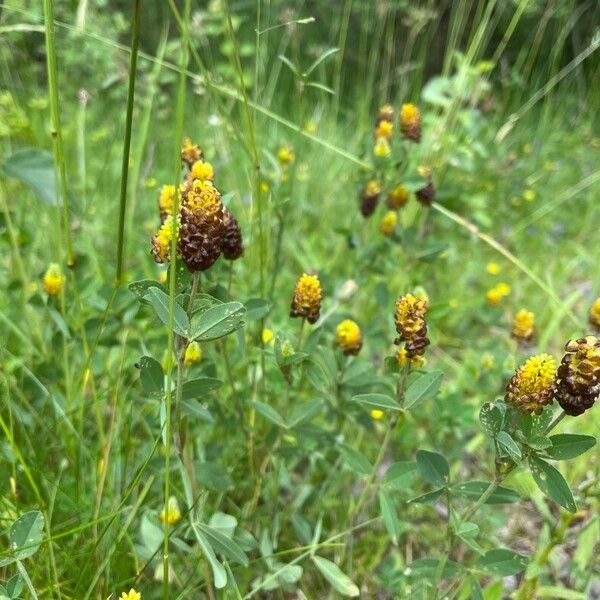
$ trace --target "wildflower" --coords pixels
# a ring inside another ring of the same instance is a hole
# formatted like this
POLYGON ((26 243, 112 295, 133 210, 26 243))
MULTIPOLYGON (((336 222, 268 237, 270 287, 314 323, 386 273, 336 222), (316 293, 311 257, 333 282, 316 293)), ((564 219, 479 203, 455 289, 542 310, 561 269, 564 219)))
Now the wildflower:
POLYGON ((387 157, 391 154, 391 150, 388 142, 386 138, 382 137, 377 139, 373 152, 375 156, 379 158, 383 158, 387 157))
POLYGON ((399 209, 405 206, 409 199, 409 192, 407 188, 402 185, 398 185, 390 191, 388 195, 387 202, 389 208, 394 209, 399 209))
POLYGON ((395 308, 395 324, 398 337, 394 340, 394 344, 399 345, 405 341, 406 358, 412 359, 418 356, 422 356, 425 348, 430 342, 427 336, 427 328, 425 317, 428 307, 428 302, 423 299, 419 299, 411 293, 407 293, 396 301, 395 308))
POLYGON ((428 166, 424 165, 419 165, 417 168, 417 172, 421 177, 426 178, 430 178, 432 173, 432 169, 428 166))
POLYGON ((304 131, 310 134, 314 134, 317 130, 317 126, 315 122, 309 119, 305 124, 304 127, 304 131))
POLYGON ((515 339, 520 342, 528 342, 533 338, 534 332, 534 326, 535 316, 533 312, 527 311, 526 309, 522 309, 514 316, 512 334, 515 339))
POLYGON ((152 254, 156 263, 163 263, 169 260, 171 244, 174 234, 177 238, 179 231, 179 219, 174 220, 172 215, 167 216, 159 229, 152 239, 152 254))
POLYGON ((189 167, 187 168, 191 168, 194 163, 198 161, 203 159, 203 153, 199 146, 192 143, 190 139, 186 138, 184 141, 183 146, 181 152, 181 161, 189 167))
POLYGON ((384 216, 380 224, 379 228, 381 233, 386 236, 391 236, 395 229, 398 219, 398 214, 394 211, 388 211, 384 216))
POLYGON ((272 329, 264 328, 261 333, 261 339, 263 344, 266 345, 270 343, 273 340, 274 336, 272 329))
POLYGON ((214 177, 214 170, 211 163, 201 160, 200 160, 193 163, 190 172, 190 176, 192 180, 208 181, 212 181, 214 177))
POLYGON ((361 213, 365 218, 372 215, 377 205, 381 191, 380 184, 374 180, 370 180, 364 187, 360 196, 360 207, 361 213))
POLYGON ((487 302, 492 306, 496 306, 500 304, 504 297, 508 296, 511 291, 510 287, 505 283, 501 282, 487 292, 486 295, 487 302))
POLYGON ((600 297, 595 300, 590 309, 589 316, 589 322, 597 328, 600 328, 600 297))
POLYGON ((375 420, 380 420, 383 418, 384 414, 385 413, 381 410, 377 409, 372 409, 370 412, 371 417, 375 420))
POLYGON ((277 157, 279 161, 282 166, 287 166, 295 161, 295 155, 294 151, 292 147, 288 145, 285 145, 280 147, 277 153, 277 157))
POLYGON ((377 118, 377 122, 378 126, 382 121, 393 122, 394 116, 394 112, 393 107, 389 104, 381 106, 378 112, 377 118))
POLYGON ((375 140, 377 141, 381 139, 384 139, 388 141, 391 140, 393 131, 393 125, 392 121, 385 120, 381 120, 378 124, 375 130, 375 140))
POLYGON ((567 415, 576 416, 581 414, 593 406, 600 393, 600 339, 592 335, 575 340, 570 340, 565 347, 566 352, 557 371, 558 380, 555 391, 555 397, 567 415))
POLYGON ((132 588, 131 588, 129 592, 123 592, 119 598, 119 600, 142 600, 142 598, 141 593, 138 592, 132 588))
POLYGON ((346 319, 339 324, 336 329, 336 342, 345 355, 357 355, 361 350, 363 342, 362 333, 357 323, 350 319, 346 319))
POLYGON ((267 182, 263 180, 260 184, 260 191, 263 193, 267 193, 270 189, 268 182, 267 182))
POLYGON ((535 200, 536 196, 536 193, 532 190, 528 189, 523 192, 523 198, 527 201, 531 201, 535 200))
POLYGON ((526 413, 540 414, 544 406, 552 403, 555 379, 556 360, 547 354, 541 354, 529 358, 516 372, 508 384, 506 390, 505 399, 506 403, 515 407, 526 413))
POLYGON ((60 294, 64 288, 66 280, 59 265, 57 263, 53 263, 48 266, 42 281, 44 291, 50 296, 56 296, 60 294))
POLYGON ((225 207, 223 210, 225 229, 222 242, 222 250, 224 258, 228 260, 235 260, 241 257, 244 251, 241 230, 237 221, 229 209, 225 207))
POLYGON ((165 218, 173 213, 173 209, 177 192, 176 186, 172 185, 163 185, 160 191, 159 200, 158 202, 161 219, 163 222, 165 218))
POLYGON ((486 266, 486 270, 489 274, 493 275, 497 275, 500 273, 501 269, 499 265, 497 263, 493 262, 488 262, 486 266))
POLYGON ((298 317, 306 319, 309 323, 314 324, 319 318, 321 304, 323 293, 320 282, 317 276, 304 273, 298 280, 295 287, 295 291, 291 307, 290 317, 298 317))
POLYGON ((430 207, 435 199, 436 193, 436 189, 431 180, 427 185, 417 190, 415 195, 418 201, 425 206, 430 207))
POLYGON ((161 522, 165 523, 165 522, 169 525, 174 525, 178 523, 182 517, 179 505, 176 497, 172 496, 168 499, 167 505, 167 509, 162 509, 159 515, 161 522))
POLYGON ((403 134, 408 140, 419 143, 421 139, 421 118, 419 110, 414 104, 408 103, 402 105, 400 112, 400 127, 403 134))
POLYGON ((411 358, 408 354, 407 348, 403 346, 397 349, 396 355, 396 359, 398 363, 401 367, 405 367, 408 365, 415 368, 420 368, 426 364, 426 360, 424 356, 417 355, 411 358))
POLYGON ((179 235, 178 249, 185 264, 190 271, 204 271, 211 267, 221 254, 222 242, 225 231, 223 208, 218 190, 209 182, 194 181, 192 189, 183 199, 181 213, 181 225, 179 235))
POLYGON ((187 346, 184 353, 184 365, 187 367, 191 366, 201 361, 202 357, 202 351, 198 342, 192 340, 187 346))

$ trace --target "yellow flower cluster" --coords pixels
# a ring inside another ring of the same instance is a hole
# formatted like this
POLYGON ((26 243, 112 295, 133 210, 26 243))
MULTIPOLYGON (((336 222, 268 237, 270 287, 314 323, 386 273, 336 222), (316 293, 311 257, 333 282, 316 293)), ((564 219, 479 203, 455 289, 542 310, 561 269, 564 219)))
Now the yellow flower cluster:
POLYGON ((177 190, 176 186, 172 185, 163 185, 160 191, 159 200, 159 208, 160 214, 162 219, 166 218, 166 216, 171 215, 173 212, 177 190))
POLYGON ((171 526, 177 524, 181 520, 182 516, 178 502, 176 497, 172 496, 168 499, 166 510, 163 507, 159 515, 161 522, 166 523, 171 526))
POLYGON ((286 166, 292 164, 295 160, 295 155, 294 151, 292 147, 288 145, 284 145, 279 148, 277 155, 278 160, 282 166, 286 166))
POLYGON ((514 317, 512 333, 515 339, 521 342, 526 342, 532 339, 534 332, 534 326, 535 316, 533 312, 528 311, 525 309, 521 309, 514 317))
POLYGON ((48 267, 47 271, 46 271, 42 281, 44 291, 50 296, 56 296, 60 294, 64 288, 66 280, 59 265, 55 263, 51 263, 48 267))
POLYGON ((415 142, 419 142, 421 138, 421 117, 420 112, 416 105, 411 103, 407 103, 402 105, 400 112, 400 128, 404 136, 409 140, 415 142))
POLYGON ((187 346, 184 353, 184 365, 187 367, 191 366, 201 361, 202 357, 202 352, 199 343, 195 341, 191 341, 187 346))
POLYGON ((317 276, 304 273, 298 280, 295 287, 295 291, 291 307, 290 316, 303 318, 313 325, 319 318, 321 304, 323 293, 320 282, 317 276))
POLYGON ((182 162, 186 164, 190 168, 196 162, 203 159, 203 153, 199 146, 195 144, 187 137, 184 141, 183 146, 181 152, 181 158, 182 162))
POLYGON ((395 313, 394 318, 396 329, 398 336, 393 342, 398 345, 405 341, 404 347, 405 354, 397 357, 399 361, 404 355, 408 359, 413 359, 424 354, 425 348, 430 342, 427 336, 427 327, 425 316, 429 306, 428 300, 424 298, 420 298, 410 293, 408 293, 398 299, 395 305, 395 313))
POLYGON ((387 200, 388 207, 391 209, 399 209, 405 206, 409 199, 409 194, 408 189, 402 185, 398 185, 389 192, 387 200))
POLYGON ((500 304, 505 297, 511 293, 511 289, 509 285, 505 283, 501 282, 495 286, 486 293, 486 297, 488 304, 492 306, 496 306, 500 304))
POLYGON ((190 172, 190 176, 192 180, 199 180, 203 182, 210 181, 214 180, 214 170, 211 163, 201 160, 194 162, 191 168, 190 172))
POLYGON ((393 234, 397 224, 398 218, 398 214, 394 211, 388 211, 384 216, 380 224, 379 228, 381 233, 386 236, 390 236, 393 234))
POLYGON ((141 593, 138 592, 132 588, 131 588, 129 592, 123 592, 119 598, 119 600, 142 600, 142 598, 141 593))
POLYGON ((345 355, 357 355, 362 347, 363 342, 362 333, 359 326, 354 320, 346 319, 339 324, 336 329, 336 343, 342 350, 345 355))
POLYGON ((505 402, 527 413, 541 413, 544 406, 552 403, 553 397, 557 363, 555 359, 547 354, 541 354, 529 358, 516 372, 510 381, 506 389, 505 402))
POLYGON ((177 238, 179 230, 179 220, 174 220, 172 215, 167 216, 159 229, 152 239, 152 254, 156 263, 163 263, 168 261, 169 259, 171 243, 174 235, 177 238))

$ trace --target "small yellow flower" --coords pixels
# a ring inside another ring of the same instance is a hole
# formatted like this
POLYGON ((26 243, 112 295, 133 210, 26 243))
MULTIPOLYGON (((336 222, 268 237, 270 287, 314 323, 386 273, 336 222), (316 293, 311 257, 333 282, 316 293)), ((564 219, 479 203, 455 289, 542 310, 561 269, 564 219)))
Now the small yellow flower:
POLYGON ((277 153, 277 157, 280 163, 285 166, 290 164, 294 162, 295 158, 295 154, 293 149, 290 145, 285 145, 280 147, 277 153))
POLYGON ((181 152, 181 159, 189 168, 197 161, 203 159, 203 153, 199 146, 192 143, 190 139, 186 138, 184 141, 183 146, 181 152))
POLYGON ((338 324, 336 331, 336 342, 338 346, 342 350, 345 355, 357 355, 362 347, 363 340, 360 328, 356 322, 349 319, 347 319, 338 324))
POLYGON ((161 284, 165 284, 167 282, 168 276, 168 271, 166 270, 161 270, 159 273, 158 280, 161 284))
POLYGON ((396 355, 396 359, 399 365, 403 367, 410 365, 410 367, 419 368, 425 365, 427 361, 425 357, 421 355, 417 355, 409 358, 407 349, 404 345, 397 350, 396 355))
POLYGON ((421 138, 421 118, 419 110, 414 104, 408 103, 402 105, 400 112, 400 127, 403 134, 408 140, 415 142, 419 142, 421 138))
POLYGON ((55 263, 49 264, 49 266, 43 278, 42 282, 44 291, 50 296, 56 296, 60 294, 64 287, 66 280, 59 265, 55 263))
POLYGON ((386 138, 382 137, 377 139, 375 146, 373 151, 375 156, 379 158, 383 158, 387 157, 391 154, 391 150, 388 142, 386 138))
POLYGON ((262 193, 267 193, 270 189, 268 182, 267 182, 263 180, 260 184, 260 189, 262 193))
POLYGON ((392 122, 394 118, 394 111, 393 107, 389 104, 384 104, 386 105, 381 106, 378 112, 377 118, 377 122, 385 121, 392 122))
POLYGON ((194 180, 191 191, 187 195, 184 204, 189 207, 192 211, 204 211, 211 214, 223 208, 220 201, 221 195, 218 189, 208 180, 194 180))
POLYGON ((379 182, 375 180, 369 180, 366 184, 363 190, 363 195, 370 198, 378 196, 381 192, 381 188, 379 182))
POLYGON ((159 207, 161 215, 163 218, 168 215, 172 214, 176 196, 177 192, 177 188, 173 185, 163 185, 160 191, 159 200, 159 207))
POLYGON ((384 216, 380 224, 379 228, 381 233, 386 236, 391 236, 394 232, 398 219, 398 214, 394 211, 388 211, 384 216))
POLYGON ((213 167, 211 163, 200 160, 195 162, 192 166, 190 174, 192 179, 196 180, 205 181, 212 181, 214 178, 214 171, 213 167))
POLYGON ((522 309, 515 315, 514 319, 512 333, 514 338, 521 342, 529 341, 533 337, 534 331, 534 326, 535 316, 533 312, 527 311, 526 309, 522 309))
POLYGON ((192 341, 187 345, 184 355, 184 365, 187 367, 191 366, 201 361, 202 357, 202 351, 198 342, 192 341))
POLYGON ((142 600, 142 598, 141 593, 138 592, 132 588, 129 592, 123 592, 119 598, 119 600, 142 600))
POLYGON ((514 406, 524 412, 529 413, 533 412, 537 414, 541 413, 544 406, 552 403, 555 383, 557 362, 554 358, 547 354, 541 354, 529 358, 517 371, 507 386, 505 398, 506 403, 514 406))
POLYGON ((375 131, 375 140, 383 138, 389 141, 392 137, 393 129, 393 122, 385 120, 381 120, 378 124, 375 131))
POLYGON ((295 291, 291 307, 290 317, 296 317, 305 318, 309 323, 314 324, 319 318, 321 304, 323 296, 323 291, 317 275, 311 275, 304 273, 298 280, 295 287, 295 291))
POLYGON ((488 262, 486 266, 486 269, 489 274, 494 275, 498 275, 501 271, 501 267, 495 262, 488 262))
POLYGON ((398 209, 404 207, 407 203, 409 199, 409 191, 404 185, 398 185, 390 191, 388 195, 387 201, 388 207, 394 209, 398 209))
POLYGON ((432 170, 429 166, 421 165, 417 167, 417 173, 422 177, 427 178, 431 177, 432 171, 432 170))
POLYGON ((370 412, 371 417, 375 420, 380 420, 383 418, 384 414, 385 413, 381 410, 377 409, 372 409, 370 412))
POLYGON ((599 328, 600 328, 600 297, 595 300, 590 309, 589 318, 591 324, 599 328))
POLYGON ((155 262, 159 263, 163 263, 169 260, 169 256, 171 244, 174 234, 177 238, 179 231, 179 220, 173 220, 173 215, 168 215, 152 240, 152 252, 155 262))
POLYGON ((152 177, 148 177, 144 182, 144 187, 149 188, 147 189, 152 189, 157 186, 157 182, 156 178, 152 177))
POLYGON ((261 339, 263 344, 266 345, 273 341, 274 335, 272 330, 267 328, 264 328, 261 333, 261 339))
POLYGON ((501 282, 487 292, 486 295, 487 302, 492 306, 496 306, 500 304, 504 298, 510 294, 511 290, 508 284, 501 282))
POLYGON ((165 512, 164 506, 159 515, 161 522, 167 522, 168 525, 175 525, 181 520, 182 516, 178 502, 176 497, 172 496, 168 499, 167 505, 167 509, 165 512))
POLYGON ((531 202, 531 201, 535 200, 536 196, 536 193, 532 190, 528 189, 523 192, 523 198, 527 201, 531 202))

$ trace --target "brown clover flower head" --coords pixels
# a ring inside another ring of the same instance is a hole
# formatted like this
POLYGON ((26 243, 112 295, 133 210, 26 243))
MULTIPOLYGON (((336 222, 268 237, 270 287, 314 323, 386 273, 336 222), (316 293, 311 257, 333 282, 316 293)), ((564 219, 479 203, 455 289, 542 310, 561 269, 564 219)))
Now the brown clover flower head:
POLYGON ((203 159, 204 156, 202 151, 198 145, 192 143, 191 139, 187 138, 184 141, 183 146, 181 152, 181 158, 182 162, 190 169, 195 162, 203 159))
POLYGON ((295 287, 295 291, 291 306, 290 316, 304 318, 313 325, 319 318, 323 293, 321 285, 317 275, 311 275, 304 273, 298 280, 295 287))
POLYGON ((228 260, 235 260, 239 258, 243 255, 244 250, 241 230, 237 221, 229 209, 225 207, 223 208, 225 230, 222 242, 222 250, 224 258, 228 260))
POLYGON ((428 181, 427 185, 416 191, 415 195, 418 201, 423 205, 427 207, 430 207, 435 199, 436 193, 436 189, 432 181, 428 181))
POLYGON ((569 341, 565 347, 565 353, 557 372, 558 380, 555 387, 555 397, 567 415, 576 416, 581 414, 593 406, 600 393, 600 338, 590 335, 583 338, 569 341))
POLYGON ((552 403, 553 399, 556 365, 556 360, 548 354, 541 354, 529 358, 515 373, 508 384, 506 390, 505 399, 506 403, 513 406, 526 413, 540 414, 544 406, 552 403))
POLYGON ((366 184, 361 192, 360 199, 360 206, 361 214, 366 218, 372 215, 377 205, 381 192, 381 188, 379 182, 372 180, 366 184))
POLYGON ((420 142, 421 138, 421 117, 420 112, 417 106, 413 104, 409 103, 402 105, 400 112, 400 125, 401 131, 405 138, 416 143, 420 142))
POLYGON ((363 338, 361 330, 357 323, 349 318, 339 323, 336 329, 336 345, 342 350, 345 355, 357 355, 361 350, 363 342, 363 338))

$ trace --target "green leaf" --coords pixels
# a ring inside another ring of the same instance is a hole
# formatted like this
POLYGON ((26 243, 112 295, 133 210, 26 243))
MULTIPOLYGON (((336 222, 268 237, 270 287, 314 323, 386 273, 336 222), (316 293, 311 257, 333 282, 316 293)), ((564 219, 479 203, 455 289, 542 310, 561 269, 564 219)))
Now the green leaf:
POLYGON ((332 95, 335 95, 335 91, 331 88, 325 85, 318 82, 307 82, 306 85, 308 87, 312 87, 316 89, 318 89, 332 95))
POLYGON ((210 519, 208 525, 213 528, 219 530, 223 534, 229 538, 232 538, 238 523, 236 518, 234 516, 218 511, 213 514, 210 519))
POLYGON ((434 505, 445 492, 445 488, 441 488, 418 496, 409 500, 408 502, 413 503, 430 505, 434 505))
POLYGON ((364 476, 369 476, 372 471, 372 466, 366 457, 359 451, 345 444, 340 444, 340 450, 344 458, 347 465, 355 472, 364 476))
POLYGON ((422 477, 426 482, 439 487, 447 486, 449 479, 449 466, 445 458, 441 455, 437 453, 423 450, 419 450, 416 455, 417 466, 422 477))
MULTIPOLYGON (((143 298, 148 301, 155 311, 160 320, 166 325, 169 326, 169 307, 170 299, 168 295, 163 292, 160 288, 154 287, 149 287, 143 298)), ((190 324, 188 317, 185 311, 179 304, 175 303, 174 310, 173 331, 179 335, 186 338, 189 336, 190 324)))
POLYGON ((490 437, 495 437, 497 433, 499 433, 502 428, 504 418, 504 414, 500 407, 490 403, 486 403, 481 407, 479 418, 480 418, 480 422, 483 428, 490 437))
POLYGON ((497 442, 506 450, 512 459, 516 462, 520 462, 522 458, 521 450, 517 444, 513 439, 508 432, 504 431, 497 432, 496 438, 497 442))
POLYGON ((433 398, 438 392, 444 376, 442 371, 438 370, 434 370, 420 377, 409 386, 404 396, 403 407, 407 409, 420 402, 433 398))
POLYGON ((410 461, 401 461, 392 464, 385 473, 384 480, 385 484, 394 487, 400 487, 404 489, 414 480, 417 469, 416 462, 410 461))
POLYGON ((246 311, 245 307, 239 302, 231 302, 214 306, 203 312, 193 315, 192 320, 191 329, 192 333, 190 339, 205 341, 215 340, 228 335, 239 328, 242 324, 246 311))
POLYGON ((272 303, 268 300, 260 298, 252 298, 243 303, 246 309, 246 319, 249 321, 260 320, 267 316, 271 309, 272 303))
POLYGON ((138 364, 140 371, 140 377, 142 384, 145 393, 151 396, 162 396, 164 389, 164 373, 161 364, 156 360, 149 356, 142 356, 138 364))
POLYGON ((311 557, 318 569, 324 577, 333 587, 336 591, 345 596, 354 597, 359 596, 360 592, 359 589, 346 574, 344 574, 336 564, 326 559, 316 555, 311 557))
MULTIPOLYGON (((439 559, 427 558, 421 558, 423 559, 418 559, 409 564, 405 570, 405 574, 412 577, 420 579, 434 579, 439 563, 439 559)), ((447 578, 456 576, 462 569, 461 565, 451 560, 447 560, 443 569, 442 578, 447 578)))
POLYGON ((372 393, 370 394, 363 394, 357 395, 352 398, 352 402, 357 402, 366 406, 375 408, 397 410, 402 410, 401 405, 397 403, 394 399, 386 395, 378 393, 372 393))
POLYGON ((323 400, 315 399, 316 400, 300 401, 294 405, 288 419, 289 423, 289 427, 294 427, 310 420, 322 411, 321 410, 324 404, 323 400))
POLYGON ((56 193, 54 161, 52 153, 34 148, 27 148, 15 152, 4 161, 3 168, 6 175, 18 180, 32 190, 39 199, 48 204, 54 206, 62 204, 56 193))
POLYGON ((9 598, 13 599, 17 599, 20 595, 23 588, 24 582, 20 574, 17 574, 12 577, 9 580, 6 584, 5 590, 9 598))
POLYGON ((533 478, 540 489, 544 494, 572 513, 576 512, 576 505, 571 491, 567 483, 559 471, 550 464, 536 456, 532 456, 529 460, 529 464, 533 478))
POLYGON ((214 423, 215 419, 209 410, 204 406, 198 402, 193 400, 189 400, 181 399, 181 407, 184 412, 188 415, 192 417, 197 417, 203 420, 208 423, 214 423))
MULTIPOLYGON (((488 488, 491 483, 483 481, 471 481, 458 484, 451 488, 452 493, 469 499, 475 501, 479 499, 488 488)), ((513 490, 502 486, 498 486, 487 500, 485 504, 504 504, 516 502, 520 500, 519 494, 513 490)))
POLYGON ((278 57, 292 72, 295 76, 300 77, 300 73, 296 66, 292 63, 292 61, 283 55, 278 55, 278 57))
POLYGON ((154 280, 140 280, 132 282, 127 286, 129 290, 136 298, 140 303, 145 304, 150 304, 148 300, 144 298, 145 295, 149 289, 154 287, 164 292, 165 292, 164 288, 158 281, 154 280))
POLYGON ((276 425, 285 429, 287 429, 288 425, 280 414, 271 406, 265 403, 256 400, 253 404, 257 412, 270 421, 276 425))
POLYGON ((219 379, 207 377, 202 377, 200 378, 185 382, 182 387, 181 394, 181 399, 196 399, 205 395, 210 392, 215 390, 222 386, 223 382, 219 379))
POLYGON ((469 578, 470 590, 471 596, 471 600, 484 600, 484 596, 482 588, 477 579, 473 574, 469 578))
POLYGON ((219 562, 211 545, 197 523, 193 523, 192 527, 199 545, 203 553, 210 565, 213 575, 214 584, 217 589, 222 589, 227 583, 227 575, 224 566, 219 562))
POLYGON ((398 540, 400 533, 400 521, 399 521, 395 505, 391 496, 386 490, 380 490, 379 495, 380 511, 387 531, 394 545, 398 545, 398 540))
POLYGON ((553 460, 561 460, 570 459, 578 456, 590 449, 596 444, 596 440, 593 436, 580 434, 558 434, 550 436, 550 440, 553 445, 545 451, 553 460))
POLYGON ((527 565, 527 557, 521 555, 509 549, 494 549, 487 552, 477 560, 476 567, 493 576, 504 577, 517 574, 523 571, 527 565))
POLYGON ((201 523, 197 523, 196 525, 209 542, 212 548, 227 558, 235 561, 247 567, 250 561, 244 551, 231 539, 217 528, 201 523))
POLYGON ((308 77, 316 68, 328 58, 339 51, 339 48, 332 47, 323 52, 309 67, 303 75, 304 77, 308 77))
POLYGON ((22 560, 36 553, 43 539, 44 518, 40 511, 29 511, 20 516, 12 525, 9 532, 10 546, 12 553, 10 556, 0 560, 0 567, 10 564, 17 560, 22 560))

